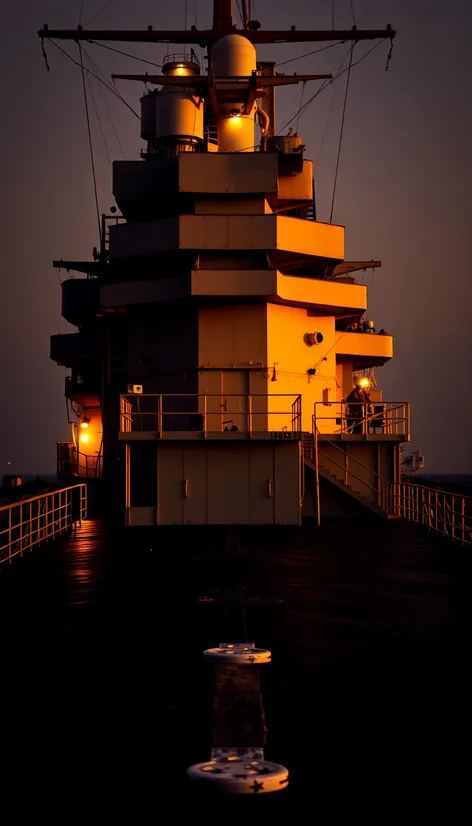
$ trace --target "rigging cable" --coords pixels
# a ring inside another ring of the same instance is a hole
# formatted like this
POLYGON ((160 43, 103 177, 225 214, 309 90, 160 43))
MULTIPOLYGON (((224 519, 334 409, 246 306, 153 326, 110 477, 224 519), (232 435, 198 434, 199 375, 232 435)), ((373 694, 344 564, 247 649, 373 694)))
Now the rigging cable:
POLYGON ((298 117, 305 112, 311 103, 323 90, 328 84, 326 80, 325 80, 315 94, 285 122, 278 130, 277 134, 279 135, 298 117))
POLYGON ((242 26, 244 27, 244 20, 242 8, 240 0, 236 0, 236 3, 242 26))
MULTIPOLYGON (((356 61, 348 68, 344 69, 330 79, 325 80, 317 92, 302 106, 302 112, 303 114, 316 97, 330 85, 339 79, 342 75, 355 66, 360 64, 370 54, 377 48, 379 47, 385 38, 381 39, 360 58, 356 61)), ((283 126, 279 130, 278 135, 298 116, 298 109, 283 126)), ((343 62, 346 56, 345 54, 341 62, 343 62)))
POLYGON ((352 17, 352 22, 355 27, 356 25, 356 20, 354 8, 354 0, 350 0, 350 4, 352 17))
MULTIPOLYGON (((339 88, 339 84, 333 84, 333 92, 331 102, 328 113, 325 126, 323 133, 320 147, 317 162, 317 166, 319 167, 322 155, 329 126, 333 112, 339 88)), ((350 48, 345 54, 341 61, 338 65, 341 70, 344 65, 344 63, 350 52, 350 48)))
POLYGON ((106 153, 110 166, 112 165, 111 158, 102 124, 98 109, 92 87, 90 80, 87 76, 87 84, 90 92, 95 113, 104 144, 106 153))
POLYGON ((347 75, 343 108, 341 126, 335 172, 330 217, 329 223, 332 223, 336 191, 338 174, 344 127, 350 79, 352 64, 352 58, 355 44, 353 42, 351 46, 351 52, 347 75))
POLYGON ((330 78, 326 78, 313 96, 286 121, 285 121, 283 125, 278 131, 278 135, 298 116, 305 112, 313 100, 329 85, 340 76, 335 74, 338 68, 342 66, 350 51, 350 46, 341 59, 337 63, 330 73, 333 76, 330 78))
MULTIPOLYGON (((331 22, 332 30, 336 29, 335 28, 335 17, 336 17, 343 21, 348 27, 350 24, 343 15, 338 12, 335 7, 335 0, 331 0, 331 22)), ((319 0, 322 5, 327 0, 319 0)))
POLYGON ((158 64, 154 62, 140 57, 109 46, 103 43, 93 40, 89 40, 88 43, 92 44, 130 58, 158 68, 162 68, 162 64, 158 64))
MULTIPOLYGON (((119 135, 109 108, 107 100, 102 87, 102 83, 99 82, 98 87, 100 91, 110 122, 111 126, 119 147, 121 154, 124 159, 125 156, 124 151, 120 140, 119 135)), ((102 75, 101 71, 99 68, 90 57, 83 46, 84 55, 85 54, 91 65, 102 75)), ((95 78, 100 82, 100 78, 95 78)))
POLYGON ((301 109, 302 107, 305 89, 306 84, 305 80, 302 85, 302 87, 300 99, 299 112, 296 124, 296 128, 295 130, 296 134, 298 134, 298 130, 301 113, 301 109))
MULTIPOLYGON (((339 88, 339 84, 335 84, 333 87, 333 92, 330 106, 325 126, 323 133, 320 147, 318 157, 316 162, 318 169, 320 164, 326 138, 334 107, 336 101, 337 95, 339 88)), ((346 54, 343 62, 347 56, 346 54)))
POLYGON ((100 244, 102 244, 102 236, 98 195, 96 176, 94 158, 92 141, 90 123, 88 103, 82 50, 79 40, 78 45, 79 50, 82 80, 86 117, 88 136, 90 155, 95 198, 100 244))
POLYGON ((82 21, 83 10, 84 6, 84 0, 81 0, 80 4, 79 19, 79 25, 81 25, 82 21))
POLYGON ((87 21, 83 26, 87 26, 94 20, 99 16, 110 6, 113 1, 114 0, 108 0, 100 10, 87 21))
MULTIPOLYGON (((93 76, 111 92, 139 119, 140 117, 138 113, 133 109, 118 91, 84 65, 84 70, 93 76)), ((53 40, 47 38, 49 42, 65 55, 72 63, 80 68, 81 64, 76 61, 72 56, 63 49, 53 40)))
POLYGON ((312 55, 332 48, 341 45, 347 41, 341 41, 333 43, 326 46, 321 47, 309 52, 276 64, 278 68, 279 67, 312 55))
MULTIPOLYGON (((352 25, 349 22, 343 15, 336 11, 335 14, 336 17, 341 20, 348 26, 352 25)), ((334 29, 334 24, 333 27, 334 29)))

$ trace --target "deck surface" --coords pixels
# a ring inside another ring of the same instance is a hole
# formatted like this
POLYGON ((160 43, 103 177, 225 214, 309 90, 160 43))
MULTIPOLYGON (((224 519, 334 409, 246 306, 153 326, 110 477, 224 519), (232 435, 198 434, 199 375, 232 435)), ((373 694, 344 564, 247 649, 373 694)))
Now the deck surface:
POLYGON ((157 823, 169 800, 177 813, 192 805, 184 774, 188 765, 208 759, 211 740, 212 674, 201 662, 201 650, 244 634, 273 651, 273 663, 259 668, 268 735, 265 755, 290 769, 290 789, 250 804, 278 811, 310 799, 313 816, 333 823, 335 815, 377 813, 379 824, 393 808, 418 806, 423 813, 445 801, 449 817, 467 799, 471 693, 470 648, 471 563, 469 550, 423 533, 403 522, 372 520, 326 520, 321 527, 242 530, 239 555, 227 556, 222 532, 181 528, 159 534, 115 532, 102 521, 86 522, 69 541, 51 543, 0 569, 0 613, 2 633, 2 783, 18 804, 71 822, 79 810, 103 807, 108 820, 131 812, 131 823, 150 816, 157 823))

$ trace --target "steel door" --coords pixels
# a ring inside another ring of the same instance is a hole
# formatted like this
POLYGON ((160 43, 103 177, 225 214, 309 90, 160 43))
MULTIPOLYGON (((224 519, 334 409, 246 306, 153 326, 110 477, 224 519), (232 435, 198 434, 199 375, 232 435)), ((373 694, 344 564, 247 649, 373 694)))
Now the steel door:
POLYGON ((206 431, 223 431, 227 428, 230 432, 232 427, 236 427, 240 431, 248 431, 248 414, 249 370, 209 370, 200 374, 200 394, 207 394, 205 399, 200 396, 199 412, 204 414, 206 410, 206 431))

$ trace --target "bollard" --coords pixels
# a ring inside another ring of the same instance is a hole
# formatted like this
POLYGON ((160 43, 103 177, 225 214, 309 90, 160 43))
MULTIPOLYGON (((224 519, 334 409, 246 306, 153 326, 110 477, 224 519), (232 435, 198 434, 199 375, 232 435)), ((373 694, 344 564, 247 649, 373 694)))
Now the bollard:
POLYGON ((245 643, 220 643, 218 648, 207 649, 202 653, 205 660, 217 663, 232 663, 236 665, 242 665, 246 664, 251 665, 266 663, 271 661, 271 653, 268 649, 256 648, 253 642, 245 643))
POLYGON ((204 660, 216 664, 216 690, 213 706, 213 747, 208 761, 191 766, 186 773, 195 790, 200 793, 240 795, 261 794, 281 791, 288 786, 289 771, 283 766, 265 759, 264 748, 266 741, 265 717, 259 683, 258 665, 271 661, 271 652, 262 648, 256 648, 253 642, 240 643, 220 643, 218 647, 203 651, 204 660))

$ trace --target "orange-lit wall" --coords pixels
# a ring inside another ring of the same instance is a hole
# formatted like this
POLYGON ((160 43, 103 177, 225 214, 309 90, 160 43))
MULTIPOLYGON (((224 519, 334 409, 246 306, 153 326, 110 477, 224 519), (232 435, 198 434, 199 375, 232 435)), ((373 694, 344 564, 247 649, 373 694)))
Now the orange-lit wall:
POLYGON ((337 356, 337 361, 338 381, 339 381, 341 393, 338 400, 341 401, 341 398, 346 398, 353 388, 352 380, 353 372, 353 359, 346 356, 337 356))
POLYGON ((215 367, 246 368, 258 362, 266 363, 267 355, 267 347, 266 334, 267 329, 265 304, 250 304, 248 305, 200 308, 199 313, 199 352, 198 357, 200 366, 215 367))
MULTIPOLYGON (((269 304, 267 310, 268 358, 269 374, 275 362, 276 381, 268 381, 268 394, 291 394, 293 399, 297 394, 302 394, 302 430, 311 432, 314 403, 323 401, 323 391, 327 390, 329 402, 336 402, 336 361, 334 348, 335 336, 334 316, 317 316, 310 310, 279 305, 269 304), (322 332, 323 342, 318 345, 308 346, 305 340, 306 333, 322 332), (317 373, 313 376, 308 377, 307 370, 316 366, 317 373)), ((319 415, 329 417, 318 426, 325 432, 332 432, 333 427, 334 407, 317 408, 319 415)), ((278 430, 285 426, 291 429, 291 416, 270 416, 269 429, 278 430)), ((269 410, 280 410, 280 400, 273 399, 269 404, 269 410)), ((291 399, 287 399, 284 404, 288 406, 291 399)))

